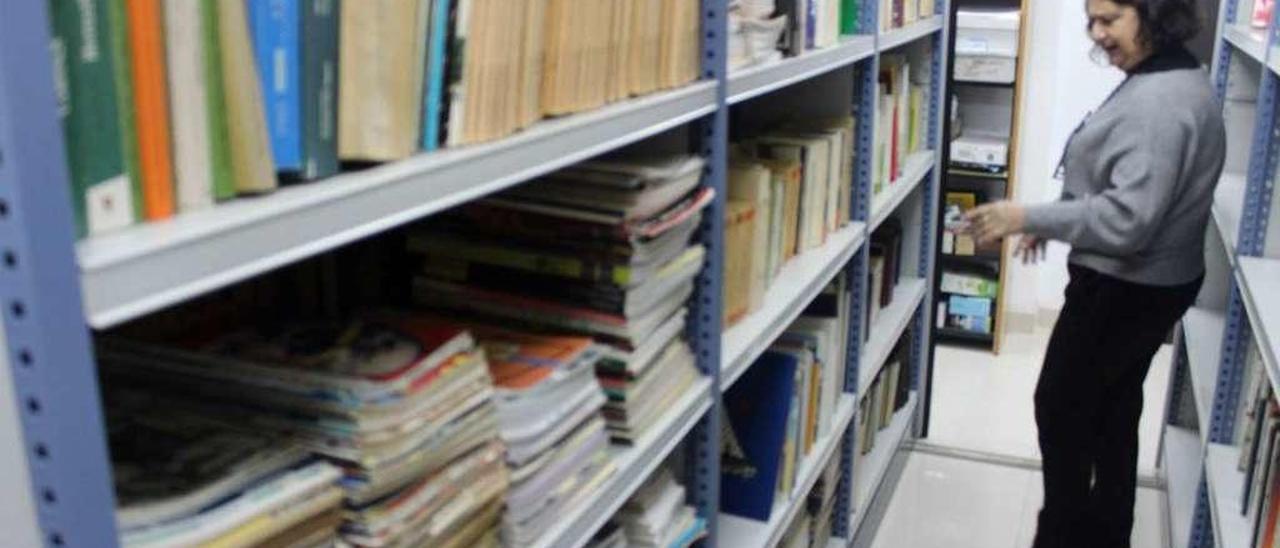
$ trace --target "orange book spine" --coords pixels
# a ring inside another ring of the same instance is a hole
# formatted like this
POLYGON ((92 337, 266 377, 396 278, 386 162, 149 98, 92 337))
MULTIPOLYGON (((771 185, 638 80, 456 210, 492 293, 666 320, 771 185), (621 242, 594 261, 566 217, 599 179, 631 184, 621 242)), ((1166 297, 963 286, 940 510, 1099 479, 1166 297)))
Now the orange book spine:
POLYGON ((128 38, 133 80, 138 145, 143 191, 144 215, 147 220, 163 219, 173 215, 175 208, 172 153, 170 147, 170 127, 165 66, 164 31, 160 0, 115 0, 125 2, 129 25, 128 38))

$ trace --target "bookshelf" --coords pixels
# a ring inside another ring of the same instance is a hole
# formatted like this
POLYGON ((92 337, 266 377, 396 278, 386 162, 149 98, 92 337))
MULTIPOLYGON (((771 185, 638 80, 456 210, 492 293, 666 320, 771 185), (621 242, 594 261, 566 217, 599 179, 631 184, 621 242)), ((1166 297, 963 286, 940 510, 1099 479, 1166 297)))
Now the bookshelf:
MULTIPOLYGON (((1259 512, 1274 512, 1274 494, 1255 488, 1246 507, 1241 498, 1250 484, 1258 485, 1258 478, 1249 466, 1241 467, 1241 452, 1251 455, 1256 429, 1266 425, 1254 409, 1276 395, 1280 380, 1276 359, 1278 319, 1275 311, 1280 302, 1280 239, 1273 237, 1280 225, 1275 215, 1273 181, 1277 177, 1276 115, 1280 100, 1276 89, 1280 75, 1274 70, 1278 40, 1275 12, 1264 30, 1251 24, 1254 3, 1243 0, 1223 0, 1220 7, 1212 75, 1218 98, 1223 100, 1228 139, 1227 163, 1215 195, 1206 256, 1207 279, 1195 306, 1183 319, 1169 397, 1161 458, 1161 473, 1167 483, 1171 538, 1175 547, 1240 547, 1252 545, 1259 512)), ((1274 458, 1269 449, 1258 452, 1260 463, 1274 458)))
POLYGON ((840 462, 841 489, 828 546, 852 546, 874 498, 892 493, 891 462, 914 432, 929 389, 922 373, 929 338, 939 157, 949 7, 943 0, 932 4, 935 12, 900 29, 879 33, 878 0, 862 1, 860 32, 832 46, 730 74, 726 66, 727 0, 701 0, 700 78, 692 84, 536 123, 509 136, 480 144, 442 149, 229 203, 76 241, 49 54, 49 16, 46 2, 24 2, 6 8, 0 20, 0 258, 0 292, 4 305, 4 354, 11 363, 15 410, 22 427, 20 446, 27 448, 25 475, 38 511, 22 528, 55 546, 97 545, 118 538, 109 458, 93 346, 95 331, 116 327, 399 228, 579 162, 647 140, 679 133, 708 160, 702 181, 718 194, 696 238, 709 250, 690 305, 688 336, 701 377, 629 447, 611 446, 606 457, 616 471, 582 497, 532 544, 538 547, 583 547, 664 461, 679 453, 688 460, 683 480, 690 502, 707 524, 708 546, 772 545, 805 510, 805 500, 828 463, 840 462), (853 222, 785 266, 754 313, 723 333, 720 326, 729 109, 734 105, 828 77, 846 73, 852 81, 858 138, 849 152, 854 154, 853 222), (835 276, 850 274, 851 321, 845 385, 836 406, 833 430, 820 439, 800 467, 800 480, 791 496, 779 498, 768 523, 738 518, 719 511, 721 409, 724 393, 835 276), (903 173, 884 194, 872 200, 871 181, 875 93, 882 54, 921 44, 931 46, 924 66, 932 84, 925 90, 925 150, 906 159, 903 173), (855 470, 859 399, 902 335, 911 333, 909 402, 876 437, 876 450, 855 470), (891 216, 906 220, 903 276, 892 303, 872 325, 862 325, 871 233, 891 216))
MULTIPOLYGON (((949 89, 959 101, 959 108, 947 101, 948 139, 944 149, 946 168, 940 202, 945 213, 947 195, 953 193, 972 196, 980 203, 1014 198, 1017 179, 1018 136, 1023 61, 1028 55, 1028 10, 1033 8, 1029 3, 1018 0, 964 0, 952 4, 953 27, 959 25, 960 10, 972 10, 978 14, 1002 11, 1017 11, 1017 38, 1009 47, 1014 54, 1012 76, 1006 81, 994 75, 949 74, 949 89), (953 163, 953 120, 958 116, 963 137, 984 137, 1005 142, 1005 155, 1002 166, 953 163)), ((937 341, 989 349, 998 354, 1003 340, 1005 324, 1005 289, 1008 273, 1007 246, 1002 242, 996 249, 939 250, 939 277, 949 272, 992 279, 997 285, 991 304, 990 328, 985 332, 949 325, 934 326, 937 341)), ((990 56, 1002 55, 1007 45, 993 37, 997 32, 988 20, 974 24, 992 26, 973 29, 973 36, 962 41, 970 56, 981 50, 990 56)), ((956 57, 960 30, 955 30, 951 46, 951 56, 956 57)), ((939 289, 934 297, 940 304, 951 297, 939 289)))

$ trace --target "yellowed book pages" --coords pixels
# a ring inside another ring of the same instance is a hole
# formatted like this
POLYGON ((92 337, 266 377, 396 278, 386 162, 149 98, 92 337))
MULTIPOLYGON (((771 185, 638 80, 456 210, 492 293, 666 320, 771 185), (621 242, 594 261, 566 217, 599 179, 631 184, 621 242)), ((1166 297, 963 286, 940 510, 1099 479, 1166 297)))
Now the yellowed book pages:
POLYGON ((677 0, 659 0, 661 5, 661 31, 659 43, 658 78, 658 88, 663 89, 669 86, 672 79, 673 65, 676 55, 674 51, 676 38, 681 34, 681 25, 675 8, 677 0))
POLYGON ((724 252, 723 327, 727 328, 738 322, 747 315, 749 308, 749 292, 751 277, 748 248, 752 243, 752 233, 755 211, 752 203, 743 201, 727 201, 725 209, 725 247, 724 252))
POLYGON ((405 158, 415 153, 419 145, 424 63, 419 53, 423 51, 426 31, 421 0, 367 0, 341 3, 339 79, 339 156, 345 160, 388 161, 405 158))
POLYGON ((528 0, 523 28, 522 62, 520 68, 520 82, 522 93, 521 101, 518 111, 519 127, 526 127, 538 121, 542 117, 541 100, 542 82, 544 61, 543 56, 546 50, 547 6, 549 0, 528 0))
POLYGON ((701 20, 701 4, 695 0, 683 0, 686 2, 684 6, 687 25, 686 34, 687 38, 686 47, 683 57, 686 69, 679 84, 686 84, 697 80, 701 71, 701 50, 702 43, 701 20))
POLYGON ((466 111, 464 135, 464 143, 474 143, 478 141, 488 120, 488 116, 492 114, 489 101, 490 90, 484 84, 485 76, 491 68, 492 62, 488 37, 492 34, 488 19, 492 4, 491 0, 472 0, 472 11, 468 26, 469 32, 467 41, 468 55, 464 71, 464 75, 469 96, 466 105, 466 111))
POLYGON ((277 187, 274 162, 266 120, 265 109, 258 77, 245 6, 242 0, 219 0, 218 7, 219 38, 221 50, 226 111, 233 177, 237 193, 246 194, 269 192, 277 187))
POLYGON ((633 4, 636 17, 632 20, 633 38, 631 53, 631 66, 632 72, 631 91, 632 95, 641 95, 651 93, 659 87, 659 65, 661 45, 662 9, 661 0, 640 0, 633 4))
POLYGON ((262 543, 300 523, 339 506, 344 494, 342 488, 330 487, 319 492, 309 494, 297 504, 270 512, 260 514, 239 525, 227 533, 201 545, 205 548, 247 548, 257 546, 262 543))
POLYGON ((728 171, 728 193, 730 201, 741 201, 750 203, 757 214, 751 233, 751 243, 745 250, 750 281, 748 288, 748 309, 753 312, 762 305, 765 291, 767 287, 769 273, 767 269, 767 251, 771 227, 768 225, 766 212, 772 211, 772 172, 762 164, 752 162, 731 164, 728 171))
POLYGON ((566 34, 561 31, 566 13, 568 0, 547 0, 547 7, 544 19, 544 45, 542 71, 542 77, 540 81, 540 115, 551 115, 559 92, 561 75, 560 73, 563 60, 564 41, 566 34))
POLYGON ((614 102, 622 99, 626 96, 625 79, 625 58, 626 46, 629 39, 629 30, 628 21, 631 10, 628 0, 609 0, 612 4, 612 11, 611 32, 609 39, 608 66, 606 70, 606 97, 608 102, 614 102))

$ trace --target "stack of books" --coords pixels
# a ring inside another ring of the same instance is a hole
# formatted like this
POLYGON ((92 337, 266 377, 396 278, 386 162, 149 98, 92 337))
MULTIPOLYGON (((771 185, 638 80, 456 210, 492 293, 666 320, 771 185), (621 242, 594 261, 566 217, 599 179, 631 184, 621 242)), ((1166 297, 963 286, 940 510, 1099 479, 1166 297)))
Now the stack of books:
POLYGON ((687 302, 705 259, 705 247, 690 242, 714 191, 699 185, 704 163, 700 157, 680 155, 641 159, 613 159, 588 162, 432 219, 412 231, 407 248, 421 258, 419 274, 414 281, 414 298, 418 303, 537 330, 588 336, 605 346, 596 370, 609 393, 606 415, 611 438, 626 444, 643 435, 670 402, 676 400, 694 380, 692 355, 683 340, 687 302))
POLYGON ((846 153, 852 146, 855 134, 853 118, 845 117, 797 124, 743 141, 734 147, 729 168, 729 198, 726 208, 724 326, 731 326, 762 306, 765 292, 787 262, 798 254, 822 245, 831 233, 847 225, 850 220, 853 168, 852 155, 846 153))
POLYGON ((777 14, 774 0, 731 0, 729 7, 729 33, 728 44, 729 56, 728 63, 731 71, 751 66, 765 64, 781 60, 784 55, 780 47, 780 41, 787 30, 788 18, 783 14, 777 14))
MULTIPOLYGON (((869 296, 866 317, 868 326, 872 326, 883 310, 892 304, 896 288, 902 276, 903 248, 903 227, 900 219, 890 216, 872 235, 869 253, 868 277, 869 281, 869 296)), ((866 329, 866 336, 870 337, 872 329, 866 329)))
POLYGON ((314 460, 304 448, 290 439, 267 434, 240 432, 203 416, 169 408, 143 392, 115 391, 107 394, 109 438, 118 508, 117 513, 121 544, 129 546, 226 545, 312 546, 336 541, 344 491, 336 484, 343 474, 337 466, 314 460))
POLYGON ((1243 485, 1239 496, 1237 512, 1245 517, 1251 526, 1249 546, 1274 546, 1277 541, 1277 525, 1280 521, 1280 437, 1280 410, 1257 345, 1251 344, 1246 358, 1241 401, 1238 409, 1242 422, 1236 432, 1234 442, 1241 449, 1237 468, 1243 475, 1243 485))
POLYGON ((706 524, 704 518, 698 516, 694 507, 686 503, 686 489, 676 481, 670 469, 664 466, 655 472, 621 509, 612 521, 617 527, 603 531, 605 540, 611 536, 622 536, 621 546, 640 548, 685 548, 691 546, 706 535, 706 524))
POLYGON ((798 492, 799 474, 803 462, 812 455, 820 439, 841 435, 835 428, 835 415, 845 384, 847 339, 849 316, 847 279, 842 275, 829 286, 793 325, 743 375, 725 395, 725 444, 722 462, 721 510, 725 512, 761 521, 769 521, 775 500, 792 500, 808 494, 798 492))
POLYGON ((346 543, 363 546, 409 543, 473 542, 495 536, 498 512, 508 484, 490 378, 483 355, 468 332, 439 319, 407 313, 374 311, 342 322, 288 325, 203 336, 152 339, 110 338, 99 343, 106 383, 143 387, 149 392, 165 394, 175 408, 188 409, 244 430, 294 436, 306 449, 342 466, 346 505, 341 532, 346 543))
POLYGON ((491 372, 497 387, 496 397, 502 438, 507 446, 506 462, 512 482, 502 520, 502 542, 507 547, 531 545, 570 509, 581 505, 617 468, 607 452, 608 440, 600 408, 605 400, 593 369, 601 353, 590 338, 543 335, 475 326, 473 330, 489 358, 491 372))
POLYGON ((991 334, 993 330, 993 312, 999 288, 998 274, 993 267, 983 274, 978 267, 966 267, 966 271, 951 269, 945 270, 942 275, 939 288, 944 298, 939 301, 938 327, 980 334, 991 334))
POLYGON ((282 183, 320 179, 338 173, 343 162, 362 164, 399 160, 418 152, 502 138, 547 117, 569 114, 690 83, 699 77, 702 44, 700 3, 692 0, 265 0, 161 0, 65 2, 49 0, 60 104, 79 236, 83 237, 205 208, 234 197, 272 192, 282 183))
POLYGON ((906 54, 886 54, 881 57, 876 135, 874 140, 876 157, 873 163, 873 200, 895 185, 903 175, 908 155, 923 151, 928 146, 927 123, 928 113, 926 100, 930 76, 927 70, 928 64, 921 55, 910 56, 906 54), (909 62, 911 57, 918 59, 915 63, 909 62))

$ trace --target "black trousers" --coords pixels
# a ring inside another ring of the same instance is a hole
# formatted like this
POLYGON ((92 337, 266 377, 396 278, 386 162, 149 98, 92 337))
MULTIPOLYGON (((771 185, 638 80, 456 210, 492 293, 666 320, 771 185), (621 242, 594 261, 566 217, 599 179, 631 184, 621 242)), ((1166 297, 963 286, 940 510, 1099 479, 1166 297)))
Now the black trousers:
POLYGON ((1172 287, 1135 284, 1071 264, 1065 303, 1050 340, 1035 394, 1035 411, 1042 454, 1045 498, 1039 519, 1034 548, 1108 548, 1129 546, 1133 520, 1138 450, 1138 426, 1143 404, 1143 385, 1153 358, 1166 336, 1194 301, 1203 280, 1172 287))

